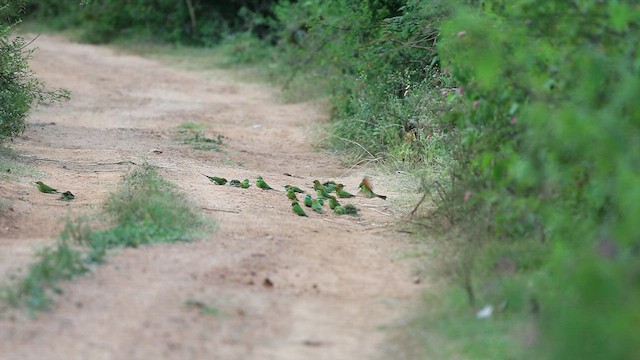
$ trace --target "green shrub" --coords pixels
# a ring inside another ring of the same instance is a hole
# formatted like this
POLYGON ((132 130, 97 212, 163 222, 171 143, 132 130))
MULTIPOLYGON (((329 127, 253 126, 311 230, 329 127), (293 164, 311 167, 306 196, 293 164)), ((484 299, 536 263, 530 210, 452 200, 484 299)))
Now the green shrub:
MULTIPOLYGON (((236 31, 247 29, 242 14, 249 10, 268 15, 271 1, 260 1, 256 0, 239 2, 230 0, 210 2, 202 1, 144 0, 125 1, 121 0, 108 1, 48 0, 28 0, 28 8, 29 18, 36 19, 55 29, 79 28, 82 40, 94 43, 106 43, 121 39, 141 38, 146 40, 210 46, 218 43, 232 30, 236 31)), ((252 29, 259 34, 265 30, 261 29, 252 29)))
POLYGON ((118 247, 137 247, 143 245, 155 243, 169 243, 183 241, 189 241, 200 234, 200 231, 211 228, 210 224, 199 214, 195 210, 189 201, 180 193, 176 189, 174 185, 161 178, 154 167, 146 165, 141 168, 130 172, 122 180, 119 188, 106 201, 104 206, 105 214, 114 221, 114 226, 104 230, 91 230, 80 224, 72 228, 74 238, 88 246, 90 250, 89 259, 96 262, 101 262, 107 250, 118 247))
POLYGON ((439 118, 450 108, 442 90, 450 86, 449 78, 440 72, 435 47, 438 31, 438 21, 450 11, 445 1, 432 1, 428 6, 418 1, 318 1, 280 2, 274 7, 276 53, 274 61, 283 64, 289 73, 285 88, 298 78, 300 82, 309 82, 316 86, 325 87, 331 95, 332 109, 332 146, 339 149, 349 149, 369 158, 381 160, 391 157, 399 166, 436 165, 446 153, 444 144, 449 136, 449 129, 440 126, 439 118))
POLYGON ((533 298, 540 302, 543 346, 548 357, 560 359, 636 358, 640 352, 639 344, 628 333, 640 324, 636 314, 639 303, 638 241, 640 234, 634 224, 640 215, 640 140, 639 71, 640 9, 634 1, 598 2, 521 1, 506 2, 498 1, 468 2, 443 24, 438 51, 443 62, 463 89, 462 106, 447 118, 460 135, 452 153, 455 159, 450 189, 460 224, 471 228, 472 240, 503 241, 506 246, 512 241, 546 244, 553 255, 540 263, 540 277, 531 290, 533 298), (614 250, 597 250, 604 246, 614 250))
POLYGON ((45 90, 44 85, 36 79, 33 73, 29 70, 28 63, 33 50, 25 50, 27 43, 22 37, 11 37, 12 27, 15 21, 16 8, 20 5, 21 1, 7 1, 0 4, 0 142, 18 135, 24 131, 26 126, 25 120, 33 103, 59 101, 68 97, 68 93, 63 90, 45 90))
POLYGON ((82 252, 72 246, 69 241, 61 239, 53 246, 46 247, 37 253, 37 261, 28 267, 26 275, 13 286, 5 286, 0 289, 0 298, 6 303, 13 306, 19 306, 24 305, 32 311, 48 310, 52 302, 51 295, 62 291, 56 286, 59 282, 71 279, 77 275, 85 273, 88 269, 82 257, 82 252))

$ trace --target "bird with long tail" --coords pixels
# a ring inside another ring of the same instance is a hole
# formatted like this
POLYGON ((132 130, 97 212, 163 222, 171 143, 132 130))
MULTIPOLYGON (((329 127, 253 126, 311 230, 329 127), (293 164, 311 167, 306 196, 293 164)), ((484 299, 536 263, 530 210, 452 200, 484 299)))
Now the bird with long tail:
POLYGON ((386 200, 387 196, 377 194, 373 192, 373 186, 372 186, 370 178, 366 177, 365 177, 359 185, 360 193, 362 193, 365 197, 370 198, 377 197, 386 200))

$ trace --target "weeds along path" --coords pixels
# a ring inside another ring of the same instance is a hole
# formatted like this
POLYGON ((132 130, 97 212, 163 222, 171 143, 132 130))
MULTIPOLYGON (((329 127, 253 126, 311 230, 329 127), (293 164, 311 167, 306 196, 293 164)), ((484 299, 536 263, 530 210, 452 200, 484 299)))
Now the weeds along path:
MULTIPOLYGON (((0 321, 0 352, 2 359, 354 359, 375 358, 381 353, 386 333, 382 328, 400 319, 422 286, 414 284, 408 262, 399 259, 407 240, 389 226, 398 217, 383 200, 357 198, 352 202, 362 209, 360 218, 339 217, 329 214, 300 218, 292 214, 282 186, 289 183, 310 190, 311 181, 336 178, 354 192, 364 172, 345 169, 332 157, 314 150, 312 130, 327 119, 323 113, 308 104, 283 104, 277 100, 277 92, 266 87, 238 83, 223 72, 183 72, 148 59, 120 54, 107 48, 72 43, 58 36, 40 36, 32 67, 46 83, 72 90, 73 100, 63 105, 39 108, 32 116, 30 129, 13 144, 20 158, 40 171, 45 182, 60 189, 70 190, 78 197, 72 203, 61 203, 51 196, 39 193, 31 183, 37 177, 25 175, 18 181, 2 181, 0 195, 12 201, 12 210, 3 216, 0 232, 0 268, 3 280, 32 260, 34 246, 49 243, 61 232, 66 217, 89 213, 105 199, 131 164, 146 161, 160 168, 161 175, 178 186, 218 224, 219 230, 199 242, 117 250, 91 274, 65 284, 53 310, 31 319, 4 316, 0 321), (204 125, 208 137, 225 136, 221 151, 200 151, 174 140, 177 125, 189 121, 204 125), (278 191, 266 191, 213 185, 201 173, 236 179, 263 177, 278 191)), ((396 196, 380 177, 374 177, 380 191, 396 196)))

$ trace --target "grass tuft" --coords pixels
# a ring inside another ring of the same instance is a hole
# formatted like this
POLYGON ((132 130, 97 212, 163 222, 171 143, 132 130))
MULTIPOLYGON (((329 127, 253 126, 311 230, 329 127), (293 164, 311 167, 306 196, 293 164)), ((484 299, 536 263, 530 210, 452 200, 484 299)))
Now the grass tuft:
POLYGON ((4 303, 15 307, 26 306, 32 313, 37 311, 48 310, 52 302, 52 294, 59 294, 63 292, 56 286, 60 281, 69 280, 89 270, 83 259, 83 252, 72 246, 68 241, 61 239, 55 245, 47 247, 37 253, 37 261, 29 266, 26 275, 13 286, 5 286, 0 289, 0 297, 4 303))
POLYGON ((36 170, 21 163, 16 160, 16 156, 12 148, 5 144, 0 144, 0 180, 18 180, 22 177, 30 176, 34 176, 38 174, 36 170))
POLYGON ((185 122, 178 126, 178 132, 176 138, 179 142, 192 145, 192 149, 206 151, 216 151, 220 149, 223 144, 224 137, 222 135, 218 134, 215 139, 210 138, 206 136, 204 125, 192 122, 185 122))
POLYGON ((213 228, 212 224, 196 211, 183 194, 179 193, 174 185, 164 180, 153 166, 143 165, 124 176, 118 188, 106 201, 103 208, 104 213, 113 223, 112 227, 102 230, 94 230, 88 221, 81 219, 75 222, 69 221, 55 244, 44 249, 38 253, 36 262, 29 267, 24 277, 13 284, 0 287, 0 300, 6 304, 15 307, 25 307, 32 312, 47 310, 53 301, 52 295, 63 293, 58 284, 62 281, 69 280, 90 270, 89 265, 102 263, 109 249, 121 247, 137 247, 145 244, 190 241, 202 234, 204 230, 213 228))
POLYGON ((155 243, 169 243, 181 241, 190 241, 198 235, 197 229, 204 229, 207 225, 205 219, 197 212, 184 195, 178 192, 175 186, 161 178, 154 167, 148 165, 131 172, 124 177, 118 190, 107 199, 104 208, 105 212, 114 219, 117 225, 111 229, 93 232, 91 238, 91 246, 100 248, 127 247, 136 247, 140 245, 155 243))

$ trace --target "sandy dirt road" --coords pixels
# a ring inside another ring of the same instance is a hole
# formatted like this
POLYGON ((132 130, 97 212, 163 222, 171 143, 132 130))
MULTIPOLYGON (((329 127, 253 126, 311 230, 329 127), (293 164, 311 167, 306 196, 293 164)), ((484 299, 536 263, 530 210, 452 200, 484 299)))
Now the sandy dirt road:
POLYGON ((67 204, 39 192, 32 184, 36 176, 0 183, 0 196, 11 200, 11 209, 0 217, 0 270, 3 281, 31 261, 36 247, 52 242, 62 229, 65 218, 88 213, 103 201, 132 163, 148 162, 158 167, 162 176, 178 185, 218 226, 218 230, 202 240, 190 243, 117 250, 95 272, 63 285, 63 291, 51 311, 32 318, 2 316, 0 320, 0 359, 355 359, 382 358, 387 334, 383 328, 401 319, 424 286, 415 284, 408 261, 399 259, 409 241, 390 226, 400 217, 384 200, 357 198, 352 202, 362 209, 360 218, 340 217, 330 214, 299 218, 292 214, 284 192, 261 191, 254 186, 247 190, 212 185, 201 173, 215 174, 238 179, 264 177, 274 188, 289 183, 309 189, 313 179, 339 179, 353 193, 362 176, 369 171, 381 192, 398 197, 372 169, 345 169, 335 158, 314 149, 310 131, 327 120, 324 114, 311 104, 281 104, 276 91, 260 85, 239 83, 223 71, 185 72, 150 59, 122 54, 107 48, 73 43, 57 36, 40 36, 32 68, 46 84, 72 90, 73 99, 59 106, 41 107, 30 117, 31 127, 14 144, 18 157, 41 172, 40 179, 59 188, 71 190, 78 198, 67 204), (174 140, 176 126, 187 120, 206 125, 209 137, 224 135, 223 151, 199 151, 174 140), (220 311, 217 317, 184 304, 190 301, 205 304, 220 311))

